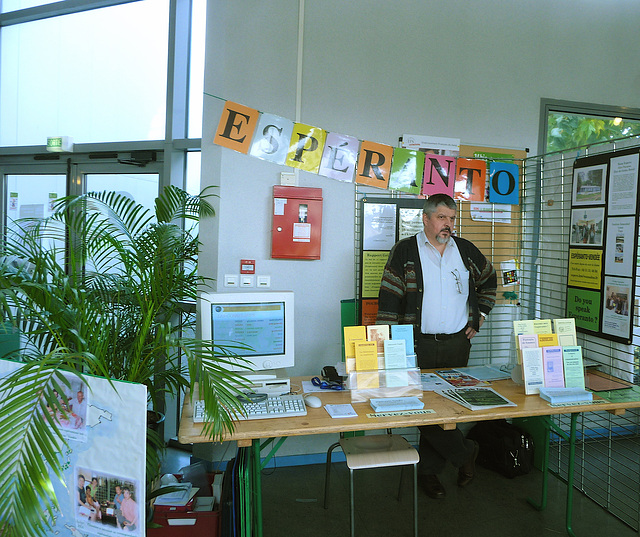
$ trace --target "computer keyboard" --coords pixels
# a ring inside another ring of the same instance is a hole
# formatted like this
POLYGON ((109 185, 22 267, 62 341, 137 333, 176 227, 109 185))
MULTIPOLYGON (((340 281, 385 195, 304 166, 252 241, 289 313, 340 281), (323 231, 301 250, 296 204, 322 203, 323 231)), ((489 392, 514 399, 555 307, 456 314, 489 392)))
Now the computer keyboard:
MULTIPOLYGON (((302 395, 298 394, 288 395, 269 396, 265 400, 258 402, 249 402, 243 403, 246 415, 237 417, 238 420, 262 419, 288 417, 302 416, 307 415, 307 409, 302 395)), ((204 407, 204 401, 198 400, 194 402, 193 413, 193 423, 205 422, 204 407)))

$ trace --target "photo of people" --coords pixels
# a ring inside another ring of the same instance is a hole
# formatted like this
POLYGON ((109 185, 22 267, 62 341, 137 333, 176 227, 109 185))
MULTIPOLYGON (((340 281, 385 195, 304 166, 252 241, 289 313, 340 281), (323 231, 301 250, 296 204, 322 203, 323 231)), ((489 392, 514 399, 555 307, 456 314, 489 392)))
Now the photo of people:
POLYGON ((603 242, 604 207, 600 208, 587 208, 573 209, 571 215, 571 226, 570 245, 575 246, 579 245, 602 246, 603 242))
POLYGON ((573 179, 573 205, 592 205, 604 203, 606 187, 607 164, 600 165, 575 169, 573 179))
POLYGON ((90 527, 100 526, 102 535, 105 529, 113 529, 108 534, 139 534, 139 528, 140 507, 136 499, 137 485, 131 480, 106 475, 86 467, 78 467, 76 471, 75 503, 76 507, 76 523, 86 531, 90 531, 90 527))
POLYGON ((85 429, 87 420, 87 399, 88 391, 82 380, 76 376, 70 373, 64 374, 65 382, 58 381, 56 387, 53 391, 54 400, 48 400, 46 404, 47 411, 58 423, 64 437, 68 439, 72 438, 76 440, 81 440, 86 437, 86 433, 85 429))
POLYGON ((626 287, 621 288, 616 286, 606 286, 606 298, 605 305, 606 309, 616 314, 627 316, 629 315, 629 289, 626 287))
POLYGON ((609 276, 605 276, 604 287, 604 291, 602 297, 602 332, 611 335, 624 338, 628 338, 632 324, 633 300, 633 286, 631 278, 625 278, 609 276))
POLYGON ((609 217, 606 221, 606 238, 604 242, 606 246, 606 260, 605 265, 607 274, 625 277, 630 277, 633 273, 636 261, 636 257, 634 253, 634 237, 636 233, 636 216, 626 216, 624 217, 609 217))

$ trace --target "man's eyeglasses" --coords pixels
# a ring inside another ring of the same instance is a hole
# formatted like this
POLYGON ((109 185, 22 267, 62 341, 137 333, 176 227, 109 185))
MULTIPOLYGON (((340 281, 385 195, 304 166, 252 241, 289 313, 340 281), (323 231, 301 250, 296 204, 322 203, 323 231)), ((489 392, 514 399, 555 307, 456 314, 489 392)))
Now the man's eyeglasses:
POLYGON ((456 282, 456 286, 458 293, 462 294, 463 290, 462 288, 462 284, 459 272, 457 269, 455 269, 451 271, 451 273, 454 277, 456 282))

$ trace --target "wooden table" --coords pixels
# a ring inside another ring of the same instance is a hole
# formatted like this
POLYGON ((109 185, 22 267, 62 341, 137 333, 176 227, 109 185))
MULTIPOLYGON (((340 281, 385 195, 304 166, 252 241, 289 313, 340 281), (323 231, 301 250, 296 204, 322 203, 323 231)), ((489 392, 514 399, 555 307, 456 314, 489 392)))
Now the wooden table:
MULTIPOLYGON (((494 381, 491 387, 518 406, 472 411, 433 392, 423 392, 424 408, 435 411, 429 414, 368 417, 374 413, 369 403, 353 403, 358 417, 334 419, 330 417, 324 408, 307 408, 308 415, 300 417, 237 421, 235 431, 224 440, 237 441, 239 447, 251 448, 251 489, 255 492, 252 504, 256 535, 262 537, 262 516, 260 471, 287 437, 320 434, 400 428, 437 424, 446 429, 454 429, 458 423, 540 416, 545 418, 546 432, 542 498, 539 504, 530 501, 537 509, 544 509, 546 505, 548 466, 549 433, 552 428, 569 442, 569 462, 567 492, 566 527, 568 535, 573 536, 572 521, 573 467, 574 460, 577 416, 582 412, 607 411, 621 416, 627 408, 640 407, 640 402, 607 403, 594 395, 595 404, 580 404, 568 406, 553 406, 536 395, 525 396, 523 387, 510 380, 494 381), (571 426, 569 435, 554 426, 548 417, 560 414, 571 414, 571 426), (260 440, 267 439, 266 446, 277 438, 281 438, 262 463, 260 440)), ((182 444, 211 442, 209 438, 202 435, 203 423, 192 423, 193 411, 190 398, 186 396, 179 431, 179 440, 182 444)), ((313 394, 319 396, 323 404, 351 403, 351 397, 349 391, 327 391, 313 394)), ((309 377, 293 377, 291 381, 292 390, 298 387, 301 392, 302 380, 309 380, 309 377)))

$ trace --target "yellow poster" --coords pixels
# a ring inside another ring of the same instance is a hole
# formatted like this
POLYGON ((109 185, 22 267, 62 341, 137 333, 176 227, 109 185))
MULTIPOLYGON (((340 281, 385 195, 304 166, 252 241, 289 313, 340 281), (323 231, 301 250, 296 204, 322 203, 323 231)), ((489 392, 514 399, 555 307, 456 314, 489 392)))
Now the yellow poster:
POLYGON ((601 289, 601 283, 602 261, 603 251, 594 249, 570 249, 568 276, 568 285, 574 287, 582 287, 592 289, 601 289))
POLYGON ((327 133, 325 130, 300 123, 294 123, 289 150, 287 154, 286 165, 314 173, 318 173, 319 168, 325 144, 327 133))
POLYGON ((379 294, 380 285, 384 269, 389 255, 389 251, 363 251, 362 281, 362 298, 377 298, 379 294))

